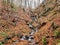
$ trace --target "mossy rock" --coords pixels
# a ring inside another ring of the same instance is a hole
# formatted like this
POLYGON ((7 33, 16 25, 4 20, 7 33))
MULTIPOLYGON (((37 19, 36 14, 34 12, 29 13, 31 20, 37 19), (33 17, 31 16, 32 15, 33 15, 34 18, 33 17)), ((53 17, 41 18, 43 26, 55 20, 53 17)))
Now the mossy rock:
POLYGON ((0 30, 0 36, 6 37, 7 35, 5 32, 1 32, 0 30))
POLYGON ((59 37, 60 36, 60 32, 57 30, 55 30, 54 33, 55 38, 59 37))
POLYGON ((42 39, 43 45, 47 45, 47 42, 46 37, 43 37, 42 39))
POLYGON ((0 44, 1 45, 3 45, 1 41, 0 44))

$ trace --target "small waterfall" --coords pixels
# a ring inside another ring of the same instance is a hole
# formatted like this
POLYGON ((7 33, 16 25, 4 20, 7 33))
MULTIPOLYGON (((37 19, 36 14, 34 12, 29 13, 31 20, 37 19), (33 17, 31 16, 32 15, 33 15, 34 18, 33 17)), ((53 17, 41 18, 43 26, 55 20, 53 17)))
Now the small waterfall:
POLYGON ((24 8, 28 8, 29 7, 33 9, 34 9, 40 5, 43 1, 44 0, 10 0, 10 2, 12 2, 19 7, 19 6, 23 6, 24 8))

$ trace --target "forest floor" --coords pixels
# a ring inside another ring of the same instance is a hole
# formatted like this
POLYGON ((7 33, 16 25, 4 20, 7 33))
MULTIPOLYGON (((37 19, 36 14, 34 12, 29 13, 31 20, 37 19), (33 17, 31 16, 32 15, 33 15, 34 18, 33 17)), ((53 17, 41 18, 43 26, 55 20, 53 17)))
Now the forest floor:
POLYGON ((32 11, 31 9, 28 10, 27 8, 26 10, 22 8, 18 8, 16 11, 13 7, 13 6, 8 5, 10 4, 3 6, 5 5, 0 4, 0 45, 60 45, 60 0, 52 0, 54 1, 50 0, 46 0, 46 2, 42 3, 39 7, 32 11))

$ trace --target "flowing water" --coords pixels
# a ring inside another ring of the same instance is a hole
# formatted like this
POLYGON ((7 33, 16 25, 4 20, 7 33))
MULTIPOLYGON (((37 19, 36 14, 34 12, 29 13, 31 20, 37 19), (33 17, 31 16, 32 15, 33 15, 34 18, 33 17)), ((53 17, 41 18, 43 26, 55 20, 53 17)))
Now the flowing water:
POLYGON ((12 2, 19 7, 19 6, 23 6, 24 8, 28 8, 29 7, 33 9, 34 9, 40 5, 43 1, 44 0, 10 0, 10 2, 12 2))

